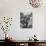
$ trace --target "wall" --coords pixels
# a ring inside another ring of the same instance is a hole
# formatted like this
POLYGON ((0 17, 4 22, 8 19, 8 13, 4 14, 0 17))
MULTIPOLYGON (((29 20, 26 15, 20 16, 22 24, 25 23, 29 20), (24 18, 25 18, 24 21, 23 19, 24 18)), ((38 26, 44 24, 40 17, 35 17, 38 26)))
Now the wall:
MULTIPOLYGON (((13 20, 12 25, 10 31, 7 32, 11 34, 9 35, 11 35, 18 40, 26 40, 30 38, 28 37, 32 37, 35 33, 37 35, 37 39, 42 40, 46 39, 45 38, 45 33, 46 35, 45 30, 46 30, 45 26, 46 28, 45 23, 46 19, 45 21, 46 12, 45 14, 46 10, 46 9, 44 5, 42 6, 44 7, 36 8, 36 9, 30 6, 29 1, 27 0, 0 0, 0 18, 5 16, 8 17, 13 17, 13 20), (31 29, 21 29, 20 26, 20 12, 24 12, 28 13, 32 12, 33 14, 33 28, 31 29)), ((0 35, 3 35, 1 33, 5 34, 1 31, 0 30, 0 35)), ((0 40, 1 39, 4 37, 0 36, 0 40)))

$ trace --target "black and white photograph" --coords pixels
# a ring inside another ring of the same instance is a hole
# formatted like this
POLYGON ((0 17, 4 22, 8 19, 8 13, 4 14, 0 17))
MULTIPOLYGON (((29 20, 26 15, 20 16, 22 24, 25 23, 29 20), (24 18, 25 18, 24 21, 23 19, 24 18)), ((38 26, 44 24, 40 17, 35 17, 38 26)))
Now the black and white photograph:
POLYGON ((32 18, 33 20, 32 11, 30 14, 26 14, 26 15, 22 12, 20 12, 20 28, 32 28, 32 18))

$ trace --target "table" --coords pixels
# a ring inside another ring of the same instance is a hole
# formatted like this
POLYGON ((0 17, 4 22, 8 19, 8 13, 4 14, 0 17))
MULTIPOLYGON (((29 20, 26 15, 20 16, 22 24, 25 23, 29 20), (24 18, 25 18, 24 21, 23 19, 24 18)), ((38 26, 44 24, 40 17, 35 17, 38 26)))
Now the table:
POLYGON ((11 40, 10 42, 10 39, 8 43, 11 44, 13 44, 17 46, 41 46, 39 45, 43 46, 46 46, 46 40, 43 40, 35 41, 23 40, 11 40))

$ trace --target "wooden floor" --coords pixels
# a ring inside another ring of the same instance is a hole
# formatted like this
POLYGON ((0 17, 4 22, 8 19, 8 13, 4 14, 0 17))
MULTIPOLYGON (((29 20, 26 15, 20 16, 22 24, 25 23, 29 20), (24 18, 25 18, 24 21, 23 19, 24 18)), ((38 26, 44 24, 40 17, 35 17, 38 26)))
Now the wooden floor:
POLYGON ((5 44, 4 42, 0 42, 0 46, 14 46, 16 45, 5 44))
POLYGON ((15 45, 6 43, 5 41, 0 41, 0 46, 17 46, 15 45))
POLYGON ((4 40, 0 40, 0 46, 21 46, 23 43, 23 46, 46 46, 46 40, 42 41, 19 41, 13 42, 4 40))

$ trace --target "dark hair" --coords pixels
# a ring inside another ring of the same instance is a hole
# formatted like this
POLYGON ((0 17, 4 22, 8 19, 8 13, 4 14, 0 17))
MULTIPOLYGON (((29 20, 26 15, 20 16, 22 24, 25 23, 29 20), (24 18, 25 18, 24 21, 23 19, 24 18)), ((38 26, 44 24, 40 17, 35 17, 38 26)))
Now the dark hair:
POLYGON ((33 36, 36 37, 36 35, 33 36))

